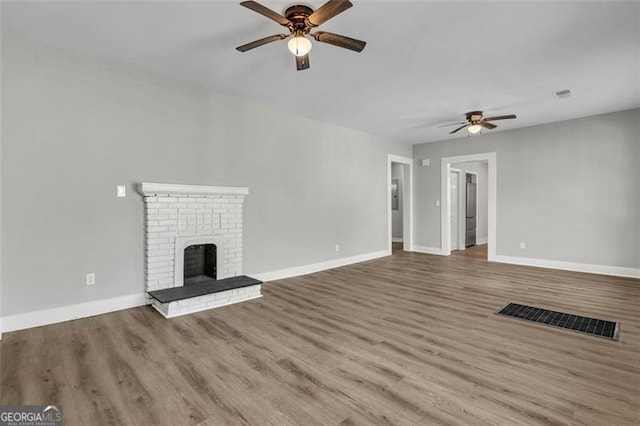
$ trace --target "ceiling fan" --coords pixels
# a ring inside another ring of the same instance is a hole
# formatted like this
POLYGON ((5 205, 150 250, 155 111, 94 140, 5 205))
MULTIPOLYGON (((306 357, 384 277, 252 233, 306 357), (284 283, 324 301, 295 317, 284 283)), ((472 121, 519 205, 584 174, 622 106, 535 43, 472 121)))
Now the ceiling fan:
POLYGON ((473 134, 478 133, 483 127, 490 130, 498 127, 490 121, 493 121, 511 119, 515 119, 517 115, 506 115, 483 118, 483 114, 482 111, 474 111, 466 113, 466 122, 461 122, 449 124, 439 127, 443 127, 463 124, 448 134, 453 134, 466 127, 468 127, 468 131, 473 134))
POLYGON ((312 32, 318 26, 353 6, 349 0, 330 0, 316 10, 304 5, 295 5, 285 9, 284 16, 254 1, 242 1, 241 5, 275 21, 289 30, 289 34, 278 34, 266 37, 235 48, 242 53, 272 42, 283 40, 287 38, 292 37, 288 44, 288 49, 296 56, 297 71, 309 69, 309 53, 313 43, 306 37, 309 36, 317 41, 348 49, 353 51, 360 52, 364 49, 366 42, 337 34, 322 31, 312 32))

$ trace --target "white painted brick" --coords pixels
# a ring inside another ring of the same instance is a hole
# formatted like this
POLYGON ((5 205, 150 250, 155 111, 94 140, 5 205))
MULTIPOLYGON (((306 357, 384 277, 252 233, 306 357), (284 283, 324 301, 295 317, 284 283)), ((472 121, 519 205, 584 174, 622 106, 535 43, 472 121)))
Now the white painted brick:
POLYGON ((166 273, 154 273, 152 274, 148 274, 147 276, 148 280, 152 281, 157 280, 161 280, 167 278, 169 278, 169 275, 166 273))
MULTIPOLYGON (((145 265, 145 278, 147 290, 174 287, 174 264, 175 236, 203 235, 222 236, 225 258, 222 269, 219 273, 221 278, 240 275, 242 271, 242 204, 244 196, 197 195, 172 194, 168 195, 145 197, 145 250, 146 254, 145 265)), ((156 307, 163 312, 169 312, 173 315, 208 306, 218 306, 230 302, 232 292, 223 292, 197 298, 189 303, 185 302, 186 307, 180 308, 175 303, 163 305, 158 303, 156 307)), ((235 292, 234 297, 250 292, 243 289, 235 292)))
POLYGON ((149 234, 153 233, 157 233, 167 231, 168 228, 165 226, 149 226, 148 228, 147 226, 147 231, 149 234))
POLYGON ((155 237, 153 238, 148 238, 147 241, 150 244, 163 244, 168 243, 171 241, 167 238, 161 237, 155 237))

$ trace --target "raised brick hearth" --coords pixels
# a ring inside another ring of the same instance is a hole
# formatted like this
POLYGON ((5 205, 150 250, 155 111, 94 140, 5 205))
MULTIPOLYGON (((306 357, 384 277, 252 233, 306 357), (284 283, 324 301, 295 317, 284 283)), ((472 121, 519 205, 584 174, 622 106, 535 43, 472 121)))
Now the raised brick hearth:
MULTIPOLYGON (((183 286, 184 250, 191 245, 215 244, 217 261, 216 278, 220 280, 242 275, 242 236, 243 229, 242 210, 244 199, 248 192, 248 188, 142 183, 139 190, 144 197, 145 213, 145 241, 146 259, 145 290, 149 292, 183 286)), ((257 289, 253 287, 252 292, 228 290, 173 302, 173 309, 148 296, 148 302, 166 317, 179 315, 260 297, 259 283, 257 289)))

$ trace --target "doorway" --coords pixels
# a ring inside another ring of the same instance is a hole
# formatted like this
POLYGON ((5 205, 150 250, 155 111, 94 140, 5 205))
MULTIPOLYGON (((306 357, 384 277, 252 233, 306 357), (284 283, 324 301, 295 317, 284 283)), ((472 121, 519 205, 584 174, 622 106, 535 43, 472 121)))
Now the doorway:
POLYGON ((393 155, 388 155, 388 172, 387 177, 388 187, 388 191, 387 195, 388 199, 388 249, 390 255, 393 252, 394 246, 403 251, 412 251, 413 209, 413 160, 409 158, 401 157, 393 155))
POLYGON ((496 258, 496 153, 491 153, 479 154, 441 158, 441 196, 443 201, 441 205, 441 238, 442 244, 441 251, 442 255, 450 255, 452 250, 462 251, 470 248, 475 251, 486 253, 486 257, 490 262, 496 258), (451 176, 456 170, 460 172, 457 180, 451 176), (457 185, 457 193, 451 189, 453 180, 457 185), (457 217, 452 210, 457 208, 457 217))

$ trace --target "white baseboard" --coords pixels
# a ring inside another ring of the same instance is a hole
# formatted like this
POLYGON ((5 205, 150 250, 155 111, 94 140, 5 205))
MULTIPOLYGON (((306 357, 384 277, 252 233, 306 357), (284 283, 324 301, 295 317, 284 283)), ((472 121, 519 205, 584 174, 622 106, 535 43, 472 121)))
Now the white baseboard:
POLYGON ((403 238, 397 237, 393 237, 392 240, 393 243, 399 243, 403 242, 403 238))
POLYGON ((412 247, 412 251, 420 253, 431 254, 438 255, 442 255, 442 249, 438 247, 414 246, 412 247))
MULTIPOLYGON (((0 318, 0 340, 3 333, 41 326, 98 315, 125 309, 146 305, 147 301, 144 293, 140 293, 55 308, 7 316, 0 318)), ((621 267, 578 263, 496 255, 493 260, 497 262, 520 265, 598 274, 635 278, 640 278, 640 269, 621 267)), ((365 254, 306 265, 257 274, 251 274, 255 278, 265 282, 303 275, 375 259, 391 255, 389 249, 365 254)), ((412 251, 420 253, 442 255, 441 248, 421 246, 413 246, 412 251)))
POLYGON ((635 278, 640 278, 640 269, 623 267, 569 262, 530 258, 516 257, 501 255, 496 255, 493 261, 503 263, 546 268, 564 270, 605 275, 635 278))
POLYGON ((383 250, 381 251, 373 252, 355 256, 330 260, 328 261, 294 267, 268 272, 255 274, 251 274, 252 277, 265 282, 288 278, 322 271, 348 265, 375 259, 391 255, 390 250, 383 250))
POLYGON ((484 237, 486 238, 481 238, 477 239, 476 244, 477 245, 483 245, 488 243, 488 238, 484 237))
MULTIPOLYGON (((145 293, 129 295, 43 310, 23 313, 0 318, 0 339, 3 333, 52 324, 82 318, 98 315, 148 304, 145 293)), ((389 249, 375 252, 306 265, 253 275, 251 276, 264 282, 307 274, 375 259, 391 255, 389 249)))
POLYGON ((106 299, 49 309, 29 312, 2 317, 2 332, 8 332, 52 324, 71 320, 93 316, 115 311, 146 305, 145 293, 136 294, 106 299))

